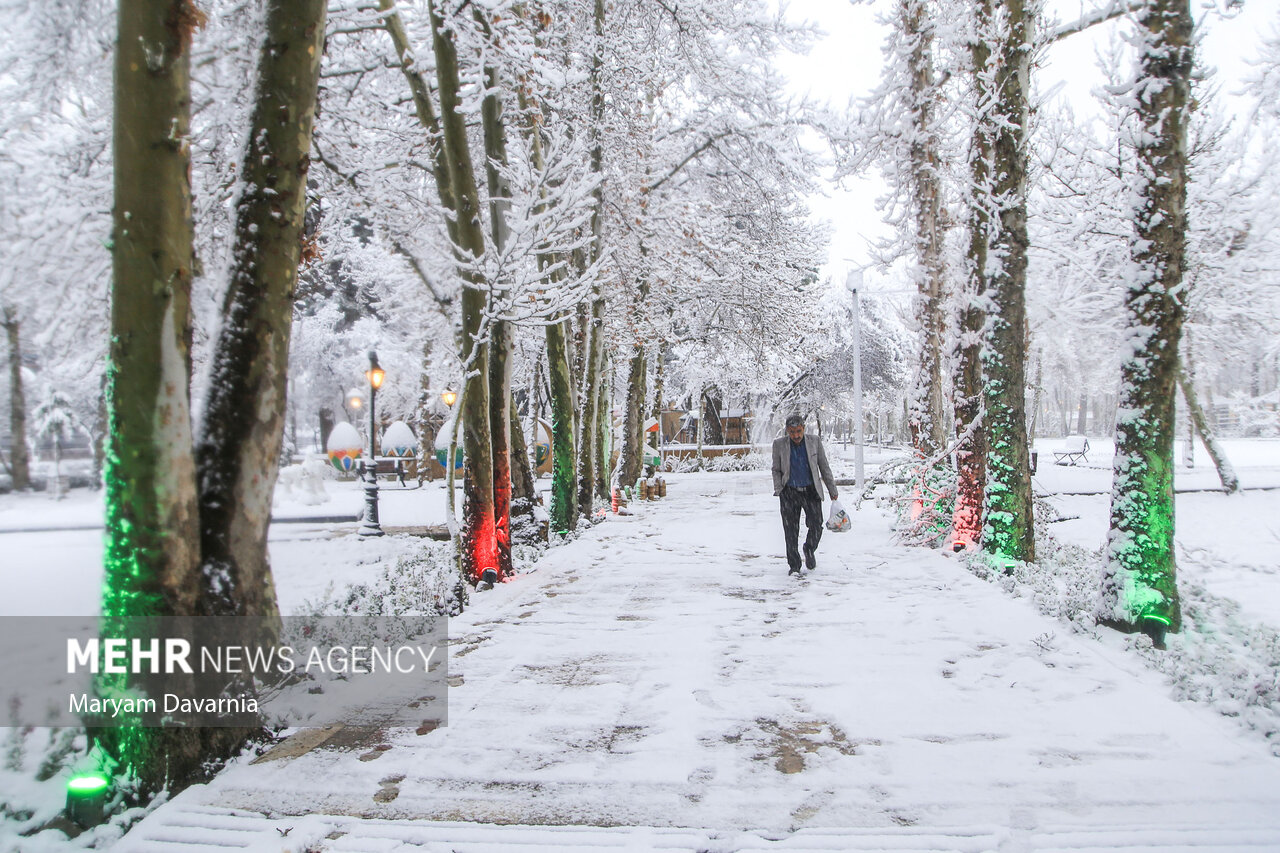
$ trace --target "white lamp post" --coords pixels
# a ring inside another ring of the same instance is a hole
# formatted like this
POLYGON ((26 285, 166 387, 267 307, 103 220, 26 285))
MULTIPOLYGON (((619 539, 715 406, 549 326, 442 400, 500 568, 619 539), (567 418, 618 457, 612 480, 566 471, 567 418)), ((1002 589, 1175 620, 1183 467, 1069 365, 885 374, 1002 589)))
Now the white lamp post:
POLYGON ((849 271, 845 284, 851 295, 852 307, 852 336, 853 362, 855 454, 855 480, 858 493, 862 493, 864 486, 864 441, 863 404, 860 349, 860 310, 858 290, 863 285, 863 273, 856 268, 849 271))
MULTIPOLYGON (((370 351, 368 355, 370 362, 370 368, 365 374, 369 386, 368 405, 369 415, 368 458, 362 466, 361 475, 365 482, 366 505, 363 524, 358 533, 363 537, 376 537, 384 535, 379 518, 377 472, 376 415, 376 395, 384 380, 385 372, 379 365, 375 351, 370 351)), ((348 402, 351 407, 358 410, 363 404, 364 395, 361 389, 353 388, 348 395, 348 402)))

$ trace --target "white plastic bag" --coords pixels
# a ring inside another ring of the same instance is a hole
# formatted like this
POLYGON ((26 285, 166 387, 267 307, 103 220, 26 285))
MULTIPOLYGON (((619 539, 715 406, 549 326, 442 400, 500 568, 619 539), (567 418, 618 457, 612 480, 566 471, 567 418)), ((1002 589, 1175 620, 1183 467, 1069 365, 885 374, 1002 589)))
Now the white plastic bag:
POLYGON ((848 532, 851 528, 851 520, 839 500, 834 500, 831 505, 829 517, 826 523, 827 529, 836 532, 848 532))

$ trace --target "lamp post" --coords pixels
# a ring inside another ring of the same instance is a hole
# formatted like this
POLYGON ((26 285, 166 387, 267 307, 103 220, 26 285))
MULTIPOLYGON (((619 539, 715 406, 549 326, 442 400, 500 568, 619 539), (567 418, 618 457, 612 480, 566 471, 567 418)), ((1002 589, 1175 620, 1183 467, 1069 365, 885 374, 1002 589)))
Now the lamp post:
POLYGON ((864 440, 863 407, 860 344, 860 308, 858 291, 864 281, 862 271, 855 268, 848 273, 845 284, 851 295, 852 305, 852 338, 853 362, 855 457, 855 479, 857 491, 861 494, 864 487, 864 440))
MULTIPOLYGON (((369 453, 367 461, 362 467, 362 477, 365 481, 366 504, 363 524, 359 531, 361 537, 376 537, 384 535, 379 520, 377 471, 376 418, 376 395, 385 377, 385 372, 378 364, 376 353, 371 350, 368 354, 370 365, 369 369, 365 374, 369 384, 369 453)), ((353 399, 353 406, 358 406, 353 399)))

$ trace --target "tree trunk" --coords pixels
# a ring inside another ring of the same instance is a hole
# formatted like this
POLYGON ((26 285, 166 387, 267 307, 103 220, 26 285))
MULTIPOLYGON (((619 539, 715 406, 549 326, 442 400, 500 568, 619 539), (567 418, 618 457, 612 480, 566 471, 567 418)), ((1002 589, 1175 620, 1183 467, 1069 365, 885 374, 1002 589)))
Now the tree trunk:
POLYGON ((1229 494, 1236 493, 1240 487, 1239 480, 1229 460, 1211 428, 1200 404, 1191 378, 1185 370, 1178 368, 1178 384, 1182 391, 1194 429, 1206 448, 1214 464, 1225 492, 1229 494))
POLYGON ((510 402, 509 415, 509 434, 511 438, 511 449, 510 453, 512 490, 511 497, 511 528, 513 543, 534 544, 539 538, 539 528, 534 509, 536 494, 531 466, 520 416, 514 399, 510 402))
POLYGON ((567 330, 572 321, 567 318, 558 323, 548 324, 546 328, 547 353, 552 417, 552 474, 551 503, 549 511, 551 531, 563 535, 575 529, 577 524, 577 505, 574 487, 575 467, 575 454, 573 430, 574 417, 569 362, 570 357, 567 330))
POLYGON ((609 476, 612 448, 612 369, 607 356, 601 370, 601 380, 598 386, 597 419, 597 437, 598 447, 595 460, 595 483, 597 498, 603 501, 609 501, 610 480, 609 476))
POLYGON ((196 456, 200 490, 202 570, 211 584, 202 605, 203 615, 232 617, 243 629, 242 643, 274 646, 280 630, 280 617, 267 552, 267 535, 282 443, 291 328, 306 205, 306 182, 327 8, 324 0, 272 0, 267 6, 266 35, 259 58, 251 128, 241 160, 244 191, 236 205, 232 270, 223 305, 223 322, 212 355, 211 381, 196 456))
POLYGON ((1076 433, 1080 435, 1085 435, 1087 427, 1088 409, 1088 394, 1081 392, 1079 399, 1077 414, 1076 433))
POLYGON ((1139 131, 1134 242, 1130 245, 1135 277, 1124 296, 1131 351, 1122 363, 1107 565, 1103 576, 1103 620, 1124 630, 1143 630, 1159 644, 1165 631, 1179 631, 1181 616, 1175 569, 1173 471, 1174 410, 1179 344, 1184 314, 1182 287, 1187 222, 1186 213, 1187 122, 1193 64, 1193 26, 1189 0, 1148 0, 1139 20, 1141 70, 1138 90, 1147 94, 1136 101, 1139 131))
POLYGON ((653 431, 651 444, 655 456, 660 455, 660 449, 662 438, 662 422, 663 400, 665 388, 665 357, 660 345, 657 355, 652 406, 650 410, 651 416, 657 423, 657 428, 653 431))
MULTIPOLYGON (((511 541, 511 503, 512 499, 510 410, 511 404, 511 371, 510 366, 511 332, 506 321, 497 318, 492 324, 488 363, 489 379, 489 415, 493 462, 493 502, 499 579, 512 574, 511 541)), ((498 96, 499 79, 496 69, 487 65, 484 69, 486 89, 481 108, 492 238, 495 251, 501 254, 506 250, 510 230, 508 221, 511 193, 509 182, 501 170, 507 163, 507 148, 501 101, 498 96)), ((493 38, 485 15, 477 6, 473 12, 488 37, 493 38)))
MULTIPOLYGON (((108 369, 109 449, 106 467, 106 536, 102 628, 103 636, 133 637, 137 620, 159 617, 170 619, 175 635, 191 637, 199 590, 199 521, 189 399, 193 233, 189 176, 190 43, 199 14, 186 0, 122 0, 119 7, 115 80, 113 254, 110 354, 108 369)), ((162 729, 128 726, 90 731, 146 794, 189 781, 200 774, 204 759, 199 729, 162 729)), ((119 689, 149 690, 146 676, 103 677, 96 686, 105 695, 119 689)))
POLYGON ((492 324, 488 364, 489 376, 489 417, 493 454, 493 501, 499 578, 507 577, 513 570, 511 554, 512 468, 511 460, 512 436, 510 428, 510 410, 512 405, 510 356, 511 346, 511 330, 506 322, 498 320, 492 324))
POLYGON ((471 373, 461 404, 462 447, 467 459, 467 472, 463 490, 462 570, 473 583, 499 581, 497 525, 494 509, 493 436, 489 426, 489 349, 485 315, 489 302, 489 283, 474 265, 485 255, 484 228, 480 221, 481 204, 467 139, 466 118, 460 113, 461 95, 457 49, 453 42, 453 30, 445 28, 437 0, 427 3, 431 20, 431 43, 435 51, 435 73, 440 95, 440 125, 443 135, 443 147, 456 220, 458 272, 462 279, 462 373, 471 373))
POLYGON ((599 451, 596 408, 599 402, 600 363, 603 355, 602 339, 604 331, 603 321, 604 301, 598 290, 593 300, 587 328, 586 359, 581 396, 582 406, 577 452, 577 491, 578 513, 590 520, 593 508, 595 467, 595 456, 599 451))
POLYGON ((10 424, 11 446, 8 467, 14 491, 24 490, 30 487, 30 466, 26 435, 26 411, 20 338, 20 322, 14 309, 6 306, 3 313, 3 320, 8 346, 10 401, 10 424))
MULTIPOLYGON (((956 376, 953 383, 955 431, 959 441, 956 452, 957 490, 952 523, 952 547, 960 549, 978 542, 981 535, 986 473, 986 431, 982 421, 982 378, 980 361, 983 329, 986 322, 984 300, 990 231, 990 188, 993 127, 983 111, 973 126, 970 153, 970 192, 967 228, 969 244, 966 266, 967 272, 958 322, 959 331, 955 354, 956 376)), ((979 0, 976 12, 976 35, 970 46, 973 101, 981 112, 987 108, 993 87, 989 66, 991 44, 987 37, 990 30, 992 0, 979 0)))
MULTIPOLYGON (((582 415, 578 449, 578 510, 589 518, 592 512, 594 495, 597 489, 598 460, 604 450, 598 425, 604 355, 604 325, 605 299, 598 284, 594 287, 587 329, 586 365, 583 373, 582 396, 582 415)), ((590 168, 597 181, 592 193, 593 201, 590 225, 592 238, 590 243, 588 265, 595 265, 603 252, 603 145, 604 101, 603 80, 606 9, 604 0, 594 0, 592 59, 590 74, 591 97, 590 128, 590 168)))
POLYGON ((1025 398, 1026 326, 1025 294, 1028 244, 1026 195, 1030 57, 1034 25, 1024 0, 1007 0, 1004 27, 999 39, 991 133, 993 156, 993 206, 999 214, 990 222, 994 230, 990 251, 995 269, 985 285, 992 311, 988 321, 983 353, 985 420, 987 435, 987 474, 982 542, 985 550, 1010 571, 1012 561, 1035 561, 1035 550, 1025 398))
POLYGON ((613 484, 618 488, 634 485, 640 477, 641 469, 642 451, 640 439, 642 426, 642 409, 645 389, 646 371, 643 348, 637 342, 629 360, 625 413, 622 426, 622 441, 613 484))
POLYGON ((705 435, 710 444, 717 446, 725 445, 725 440, 721 410, 721 398, 704 390, 703 397, 703 410, 707 415, 705 435))
POLYGON ((941 205, 939 142, 935 116, 937 93, 933 63, 933 29, 924 0, 901 0, 899 12, 903 31, 908 41, 912 139, 909 156, 911 189, 915 221, 915 256, 920 269, 917 275, 916 319, 921 339, 921 355, 911 395, 910 427, 913 447, 920 459, 931 459, 946 445, 942 385, 942 348, 945 335, 943 305, 946 272, 943 255, 944 233, 941 205))
POLYGON ((458 62, 452 31, 445 28, 436 0, 428 0, 435 56, 444 154, 456 213, 456 251, 464 286, 462 298, 463 373, 476 372, 468 380, 460 411, 466 467, 464 490, 462 571, 475 583, 500 580, 495 516, 492 435, 490 426, 487 329, 485 319, 488 302, 488 283, 474 266, 485 254, 485 240, 481 217, 481 205, 467 137, 465 118, 460 112, 460 88, 458 62))

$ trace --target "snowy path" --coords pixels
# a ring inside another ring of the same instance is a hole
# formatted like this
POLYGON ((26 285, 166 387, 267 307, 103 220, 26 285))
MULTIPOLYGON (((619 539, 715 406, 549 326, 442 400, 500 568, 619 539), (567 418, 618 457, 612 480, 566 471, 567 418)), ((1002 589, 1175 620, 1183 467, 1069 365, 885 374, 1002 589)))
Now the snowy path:
POLYGON ((765 476, 758 473, 674 477, 669 496, 635 518, 610 521, 544 559, 537 570, 474 599, 470 612, 452 622, 450 726, 420 736, 411 730, 352 731, 296 758, 235 766, 208 785, 191 788, 147 818, 115 850, 176 851, 216 846, 297 851, 546 849, 1075 850, 1280 849, 1280 760, 1209 709, 1172 701, 1159 677, 1116 648, 1075 636, 943 555, 894 546, 884 517, 869 507, 856 515, 853 533, 824 536, 818 570, 804 582, 787 578, 777 511, 765 476))

